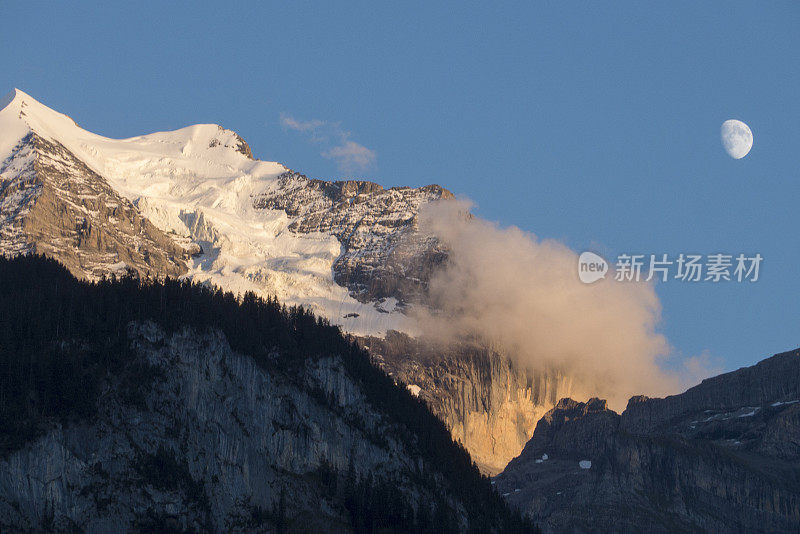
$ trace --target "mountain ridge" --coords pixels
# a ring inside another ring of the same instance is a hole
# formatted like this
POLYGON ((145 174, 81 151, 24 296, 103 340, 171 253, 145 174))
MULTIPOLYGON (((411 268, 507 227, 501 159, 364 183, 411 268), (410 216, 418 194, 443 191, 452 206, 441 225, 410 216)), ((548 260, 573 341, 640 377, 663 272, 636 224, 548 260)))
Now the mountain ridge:
POLYGON ((793 532, 800 523, 800 349, 769 357, 755 365, 710 378, 683 393, 660 399, 633 397, 622 415, 608 409, 604 401, 595 398, 585 403, 563 398, 540 421, 521 454, 510 462, 502 474, 495 478, 495 484, 511 503, 540 524, 545 531, 560 532, 606 531, 610 532, 729 531, 768 532, 793 532))

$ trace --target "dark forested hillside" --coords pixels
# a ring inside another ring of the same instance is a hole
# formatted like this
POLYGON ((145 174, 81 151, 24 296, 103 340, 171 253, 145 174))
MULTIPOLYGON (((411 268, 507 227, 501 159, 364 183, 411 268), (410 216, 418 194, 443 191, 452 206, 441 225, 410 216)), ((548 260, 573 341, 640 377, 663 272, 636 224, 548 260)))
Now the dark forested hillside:
MULTIPOLYGON (((323 488, 349 512, 353 529, 364 532, 382 528, 392 531, 421 530, 457 531, 467 525, 473 531, 530 531, 534 528, 510 511, 485 478, 480 475, 464 448, 453 442, 445 426, 422 403, 371 363, 368 354, 334 327, 301 307, 286 308, 273 299, 263 300, 249 293, 241 297, 184 281, 144 281, 134 278, 110 279, 95 283, 79 282, 54 260, 30 256, 0 260, 0 456, 8 456, 56 424, 67 425, 91 419, 97 412, 99 395, 108 378, 112 377, 126 403, 140 403, 159 370, 134 357, 126 328, 133 322, 152 321, 169 333, 190 327, 199 332, 211 329, 223 333, 233 350, 252 357, 259 367, 289 376, 292 369, 324 356, 337 355, 374 410, 383 413, 399 431, 394 433, 421 462, 436 467, 436 473, 418 482, 437 492, 437 484, 458 500, 468 517, 466 523, 456 517, 456 510, 447 498, 418 507, 390 488, 386 481, 354 476, 323 465, 318 474, 323 488)), ((280 506, 264 516, 281 530, 285 527, 280 506)))

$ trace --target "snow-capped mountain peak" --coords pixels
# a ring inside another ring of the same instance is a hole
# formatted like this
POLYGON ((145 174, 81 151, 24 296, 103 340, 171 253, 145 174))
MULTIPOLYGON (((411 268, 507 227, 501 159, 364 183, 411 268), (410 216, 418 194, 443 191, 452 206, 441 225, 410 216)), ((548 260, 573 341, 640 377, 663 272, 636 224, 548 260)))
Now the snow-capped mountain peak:
POLYGON ((439 186, 385 189, 371 182, 328 182, 310 179, 275 162, 255 160, 247 143, 233 131, 209 123, 124 139, 112 139, 84 130, 71 118, 48 107, 17 88, 2 99, 0 113, 0 249, 5 255, 34 250, 60 258, 78 275, 91 278, 126 269, 150 275, 182 275, 239 293, 251 291, 261 295, 275 295, 289 304, 304 304, 355 334, 381 334, 390 329, 412 331, 402 304, 421 290, 433 257, 441 255, 434 237, 417 235, 416 214, 424 203, 452 196, 439 186))
POLYGON ((249 147, 245 141, 234 132, 214 124, 199 124, 173 131, 161 132, 119 140, 101 136, 83 129, 69 116, 53 110, 19 89, 14 89, 0 101, 0 125, 3 129, 0 151, 0 157, 7 157, 17 142, 31 131, 46 139, 58 142, 99 172, 106 170, 106 159, 125 161, 132 165, 141 164, 154 159, 173 165, 177 164, 200 179, 215 175, 219 177, 232 177, 239 173, 262 175, 273 175, 287 170, 282 166, 271 162, 255 162, 249 147))

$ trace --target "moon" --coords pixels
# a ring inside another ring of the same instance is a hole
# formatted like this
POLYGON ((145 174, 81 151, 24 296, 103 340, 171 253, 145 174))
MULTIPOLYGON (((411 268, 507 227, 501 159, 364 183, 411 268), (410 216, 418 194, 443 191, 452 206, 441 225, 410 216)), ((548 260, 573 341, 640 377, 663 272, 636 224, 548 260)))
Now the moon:
POLYGON ((721 140, 724 148, 731 157, 738 160, 746 156, 752 148, 753 142, 753 135, 751 129, 743 122, 735 119, 725 120, 721 127, 721 140))

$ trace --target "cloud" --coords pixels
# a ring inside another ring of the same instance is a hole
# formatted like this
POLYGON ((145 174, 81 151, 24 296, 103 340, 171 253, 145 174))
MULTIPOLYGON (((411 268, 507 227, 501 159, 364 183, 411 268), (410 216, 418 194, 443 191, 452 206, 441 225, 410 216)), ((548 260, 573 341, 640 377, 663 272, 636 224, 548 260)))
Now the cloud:
POLYGON ((606 398, 614 409, 623 410, 629 397, 639 394, 654 396, 675 393, 690 379, 706 373, 704 358, 690 360, 687 368, 672 373, 661 366, 674 351, 657 328, 660 318, 660 303, 652 285, 645 283, 618 283, 611 277, 591 285, 580 283, 577 272, 578 254, 556 240, 542 240, 515 227, 503 228, 491 222, 469 215, 470 202, 449 200, 430 204, 420 212, 420 230, 437 236, 448 249, 448 262, 429 280, 429 305, 416 307, 413 313, 424 336, 436 342, 455 343, 465 339, 476 340, 512 357, 521 365, 535 370, 562 373, 572 380, 571 395, 576 398, 595 396, 606 398))
POLYGON ((346 173, 360 172, 364 172, 374 167, 377 155, 374 151, 369 149, 364 146, 352 141, 346 141, 340 146, 336 146, 322 153, 322 157, 335 160, 340 170, 346 173))
POLYGON ((298 120, 291 116, 285 113, 280 113, 280 119, 281 125, 285 128, 305 133, 306 132, 315 132, 328 124, 324 121, 313 119, 315 120, 306 121, 298 120))
POLYGON ((342 128, 340 124, 317 119, 305 120, 298 119, 286 113, 280 113, 280 123, 284 129, 295 131, 308 136, 309 140, 322 146, 324 150, 319 154, 325 158, 335 161, 340 172, 347 174, 367 172, 375 167, 377 159, 377 153, 363 145, 349 139, 352 133, 342 128))

